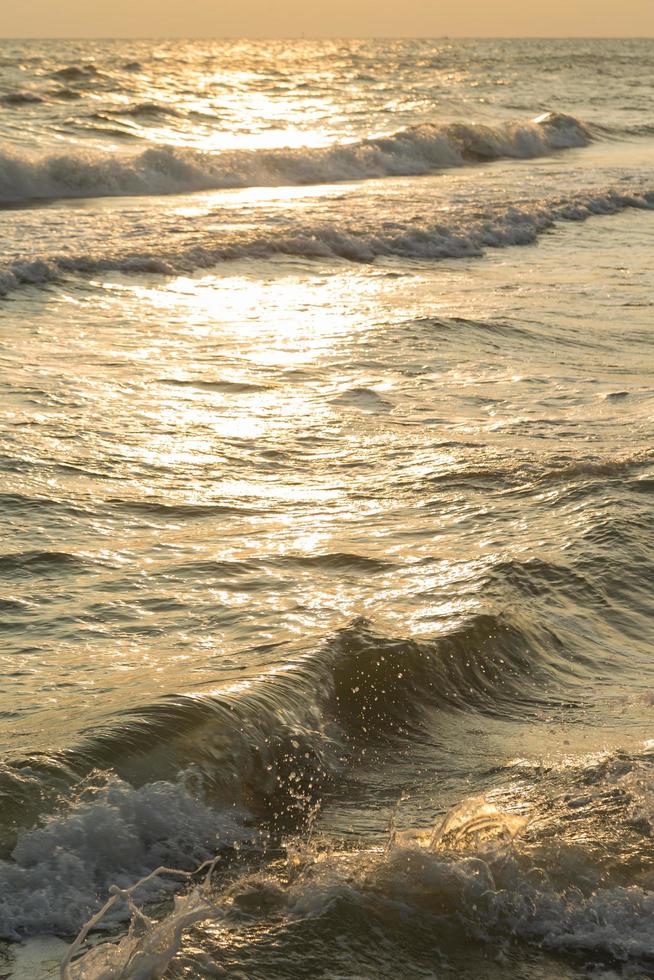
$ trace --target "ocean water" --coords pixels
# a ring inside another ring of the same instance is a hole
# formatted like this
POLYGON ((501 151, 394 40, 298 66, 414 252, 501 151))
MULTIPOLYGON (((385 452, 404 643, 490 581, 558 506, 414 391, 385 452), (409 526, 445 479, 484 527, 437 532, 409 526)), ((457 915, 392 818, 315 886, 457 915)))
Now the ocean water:
POLYGON ((439 40, 389 42, 0 42, 0 626, 0 973, 16 980, 226 977, 253 980, 397 978, 642 978, 654 976, 654 508, 654 41, 439 40))

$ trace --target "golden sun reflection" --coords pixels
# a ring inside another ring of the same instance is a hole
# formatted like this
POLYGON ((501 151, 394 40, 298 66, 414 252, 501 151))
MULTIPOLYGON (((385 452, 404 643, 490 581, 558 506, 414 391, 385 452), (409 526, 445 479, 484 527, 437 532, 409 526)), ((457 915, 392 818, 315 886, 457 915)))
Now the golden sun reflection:
MULTIPOLYGON (((234 275, 217 278, 212 275, 196 280, 179 277, 163 287, 131 286, 133 298, 155 309, 163 310, 188 332, 224 343, 227 351, 237 354, 242 361, 268 366, 309 364, 323 357, 333 356, 338 345, 353 333, 368 327, 365 317, 366 297, 379 291, 378 283, 364 276, 358 284, 358 293, 364 307, 363 313, 354 300, 351 281, 345 293, 340 277, 325 278, 286 274, 263 279, 248 275, 234 275)), ((238 381, 232 370, 231 378, 238 381)))

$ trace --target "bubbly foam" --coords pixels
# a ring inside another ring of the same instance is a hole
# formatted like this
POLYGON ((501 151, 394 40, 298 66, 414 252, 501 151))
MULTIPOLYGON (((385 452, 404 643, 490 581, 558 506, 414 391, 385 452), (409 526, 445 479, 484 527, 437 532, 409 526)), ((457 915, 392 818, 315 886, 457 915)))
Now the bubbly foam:
MULTIPOLYGON (((111 776, 103 785, 89 787, 81 792, 68 809, 45 820, 43 825, 20 833, 10 860, 0 861, 0 935, 14 940, 29 935, 54 933, 64 935, 75 933, 81 924, 98 906, 98 894, 105 894, 111 885, 127 886, 159 865, 172 863, 176 866, 191 867, 215 851, 217 841, 230 843, 245 835, 241 814, 234 811, 217 811, 192 796, 182 783, 154 782, 137 789, 111 776)), ((152 899, 174 887, 170 880, 159 878, 144 889, 141 898, 152 899)), ((111 922, 129 918, 129 909, 122 903, 112 911, 111 922)))
POLYGON ((224 237, 214 231, 199 234, 195 244, 181 249, 172 241, 148 245, 143 251, 77 255, 58 255, 10 260, 0 271, 0 296, 22 286, 42 286, 71 273, 94 274, 107 272, 160 274, 172 276, 209 268, 231 260, 268 258, 279 255, 368 263, 386 257, 436 261, 449 258, 467 258, 482 255, 488 249, 532 244, 544 233, 561 222, 586 220, 594 216, 615 214, 628 208, 654 210, 654 190, 647 188, 627 192, 608 187, 598 191, 577 193, 564 197, 497 206, 478 215, 453 214, 435 221, 426 216, 419 222, 394 222, 391 228, 374 225, 360 227, 336 226, 326 223, 305 226, 288 233, 262 234, 254 232, 224 237))
MULTIPOLYGON (((433 955, 440 946, 468 961, 475 946, 502 948, 509 942, 535 946, 559 957, 619 964, 635 975, 654 958, 654 939, 651 929, 654 895, 647 881, 625 885, 615 881, 591 849, 584 854, 584 833, 571 832, 570 815, 579 809, 574 794, 576 780, 597 790, 597 808, 624 798, 623 824, 634 798, 633 784, 652 783, 647 751, 640 759, 600 758, 581 763, 557 800, 550 798, 542 809, 545 819, 559 819, 557 835, 531 831, 528 813, 522 816, 483 797, 466 800, 440 820, 431 832, 391 832, 386 846, 345 852, 304 843, 288 844, 286 867, 270 865, 213 888, 209 877, 177 898, 171 913, 149 921, 134 907, 131 930, 119 941, 97 945, 63 971, 64 980, 94 980, 107 976, 149 976, 168 967, 181 948, 183 930, 202 921, 223 922, 218 955, 238 956, 238 949, 247 948, 249 929, 255 937, 273 921, 280 957, 284 952, 284 942, 306 924, 321 919, 320 940, 313 931, 308 942, 329 943, 332 934, 347 948, 353 923, 358 935, 375 936, 380 920, 390 932, 395 928, 433 955)), ((330 947, 320 946, 321 963, 330 947)))
POLYGON ((450 167, 499 158, 528 158, 546 155, 558 149, 585 146, 589 141, 589 132, 576 118, 550 112, 534 121, 501 123, 494 126, 461 123, 419 126, 382 137, 324 147, 212 153, 155 145, 134 156, 78 150, 41 156, 5 151, 0 154, 0 201, 9 202, 29 199, 167 194, 201 190, 255 186, 301 185, 408 175, 419 175, 450 167))

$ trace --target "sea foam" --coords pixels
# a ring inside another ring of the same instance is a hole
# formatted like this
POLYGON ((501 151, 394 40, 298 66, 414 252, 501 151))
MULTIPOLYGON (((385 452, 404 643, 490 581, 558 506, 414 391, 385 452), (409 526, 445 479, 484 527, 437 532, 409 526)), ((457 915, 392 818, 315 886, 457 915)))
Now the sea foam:
MULTIPOLYGON (((333 952, 329 937, 336 934, 345 950, 354 935, 376 937, 381 921, 391 937, 396 929, 427 954, 443 946, 469 963, 477 948, 500 951, 510 943, 531 946, 559 958, 623 965, 625 976, 647 976, 654 953, 651 918, 654 913, 654 894, 647 876, 626 887, 610 869, 611 859, 569 826, 580 821, 579 791, 594 800, 581 819, 591 825, 597 814, 619 801, 622 832, 628 837, 634 804, 642 799, 642 784, 651 785, 651 759, 648 751, 631 758, 607 755, 578 761, 561 790, 539 802, 540 816, 524 797, 521 815, 482 796, 465 799, 436 822, 432 830, 398 832, 392 817, 386 846, 344 851, 303 841, 287 842, 287 863, 263 863, 258 872, 238 874, 229 882, 211 882, 210 874, 179 896, 169 914, 147 920, 134 905, 131 930, 117 941, 96 944, 77 960, 87 929, 72 947, 61 972, 64 980, 98 980, 118 976, 135 978, 162 974, 183 946, 183 930, 201 922, 222 923, 219 948, 213 947, 217 964, 228 956, 231 968, 237 968, 239 954, 245 949, 248 964, 257 964, 256 936, 273 922, 279 957, 305 934, 307 958, 317 937, 310 924, 319 920, 325 940, 317 939, 320 958, 333 952), (539 826, 544 816, 557 826, 557 833, 539 826)), ((530 775, 538 797, 551 777, 555 788, 563 770, 557 769, 530 775)), ((151 878, 129 890, 138 903, 138 889, 151 885, 151 878)), ((202 946, 202 926, 194 936, 194 947, 202 946)), ((110 910, 121 896, 116 890, 106 906, 110 910)), ((638 845, 646 852, 648 838, 645 834, 638 845)))
POLYGON ((560 149, 584 146, 590 141, 589 130, 575 117, 549 112, 531 121, 507 121, 492 126, 472 123, 426 124, 354 143, 341 143, 319 148, 241 150, 213 153, 167 146, 152 146, 136 155, 75 149, 64 153, 26 154, 6 150, 0 153, 0 201, 7 202, 36 199, 167 194, 210 189, 316 184, 397 176, 421 175, 442 169, 502 158, 528 158, 542 156, 560 149))
POLYGON ((60 254, 13 258, 0 265, 0 296, 22 286, 41 286, 70 274, 127 273, 147 273, 174 276, 212 268, 226 261, 242 259, 263 259, 284 255, 306 258, 369 263, 389 257, 435 261, 450 258, 467 258, 483 255, 487 249, 532 244, 544 233, 563 221, 584 221, 594 216, 615 214, 627 209, 654 210, 654 189, 643 187, 631 191, 606 187, 589 192, 580 192, 556 198, 498 204, 475 212, 457 211, 387 224, 318 222, 273 232, 250 230, 233 232, 197 227, 193 244, 179 246, 177 238, 162 236, 144 241, 142 248, 122 240, 112 251, 103 240, 97 252, 91 248, 84 254, 60 254))
MULTIPOLYGON (((214 852, 220 843, 232 843, 247 834, 235 810, 215 810, 191 795, 182 783, 156 782, 135 788, 111 775, 102 785, 88 786, 67 809, 46 819, 41 826, 20 833, 10 860, 0 861, 0 936, 14 940, 37 934, 71 934, 78 930, 81 922, 97 909, 97 897, 114 884, 125 887, 161 864, 190 868, 214 852)), ((154 900, 173 886, 169 879, 158 878, 140 897, 154 900)), ((114 910, 113 923, 129 916, 129 909, 122 904, 114 910)))

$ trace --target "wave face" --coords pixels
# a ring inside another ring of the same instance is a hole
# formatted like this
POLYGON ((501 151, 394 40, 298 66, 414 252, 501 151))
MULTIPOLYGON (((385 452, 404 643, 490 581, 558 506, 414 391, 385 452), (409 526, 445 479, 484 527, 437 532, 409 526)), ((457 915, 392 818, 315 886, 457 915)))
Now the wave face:
POLYGON ((11 849, 11 862, 0 862, 0 882, 10 899, 0 914, 0 935, 10 939, 41 932, 75 932, 95 907, 94 896, 112 883, 128 883, 162 864, 187 867, 208 856, 217 831, 228 844, 248 834, 246 817, 256 817, 276 837, 306 824, 323 798, 365 751, 377 754, 392 740, 401 743, 423 729, 434 712, 476 712, 482 717, 516 719, 547 707, 551 701, 539 692, 556 678, 567 686, 567 667, 537 639, 537 631, 488 615, 479 615, 437 640, 421 641, 385 636, 359 620, 329 640, 321 652, 298 662, 292 669, 257 680, 243 690, 199 697, 180 697, 155 704, 88 737, 77 749, 48 757, 36 756, 5 768, 1 774, 4 850, 11 849), (32 895, 37 880, 47 882, 48 899, 32 895), (23 829, 40 814, 46 821, 37 829, 23 829), (69 806, 61 810, 61 791, 72 797, 69 806), (73 880, 68 875, 71 860, 78 869, 73 880), (98 778, 100 772, 114 773, 110 778, 98 778))
MULTIPOLYGON (((158 195, 211 189, 314 184, 397 176, 420 175, 469 163, 508 158, 528 158, 546 155, 558 149, 585 146, 591 137, 583 124, 573 117, 551 112, 530 122, 513 122, 490 126, 478 124, 422 125, 387 136, 317 149, 308 148, 252 151, 230 151, 217 154, 155 146, 133 156, 87 152, 64 153, 38 157, 5 152, 0 155, 0 202, 12 202, 30 199, 135 195, 158 195)), ((160 107, 146 104, 131 110, 142 114, 162 111, 160 107)))

